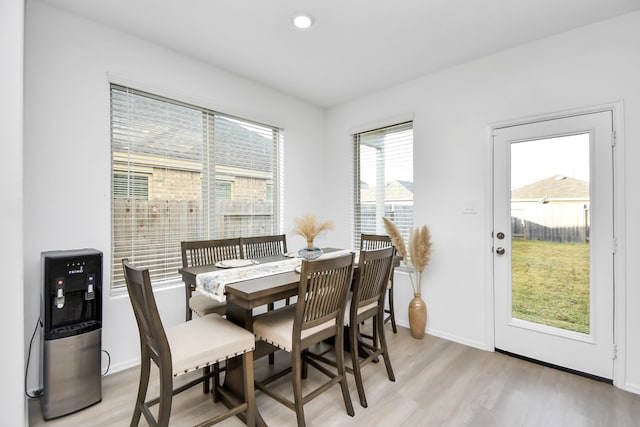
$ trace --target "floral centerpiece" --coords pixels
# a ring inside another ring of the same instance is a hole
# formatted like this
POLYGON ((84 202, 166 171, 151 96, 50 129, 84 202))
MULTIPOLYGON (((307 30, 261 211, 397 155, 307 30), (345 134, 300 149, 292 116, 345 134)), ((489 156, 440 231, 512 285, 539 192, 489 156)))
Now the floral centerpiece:
POLYGON ((293 231, 296 234, 300 235, 306 239, 307 246, 301 249, 298 253, 302 258, 310 260, 315 259, 322 255, 322 250, 314 245, 313 243, 316 237, 325 231, 334 229, 334 225, 333 221, 327 221, 319 223, 315 215, 308 213, 301 217, 293 218, 296 225, 293 231))
POLYGON ((430 232, 427 226, 412 228, 410 232, 409 243, 409 250, 408 252, 403 238, 398 228, 392 221, 383 216, 384 225, 393 243, 408 269, 408 273, 414 296, 409 306, 409 321, 412 335, 416 338, 424 338, 426 322, 426 305, 421 297, 422 279, 424 270, 430 260, 432 243, 430 232))

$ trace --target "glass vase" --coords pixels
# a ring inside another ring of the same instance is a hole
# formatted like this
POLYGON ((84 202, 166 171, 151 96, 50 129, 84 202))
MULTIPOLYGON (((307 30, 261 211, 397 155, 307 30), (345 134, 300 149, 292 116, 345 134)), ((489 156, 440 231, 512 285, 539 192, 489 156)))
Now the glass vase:
POLYGON ((307 246, 303 248, 298 251, 298 255, 302 258, 309 261, 314 260, 320 257, 324 253, 320 248, 313 245, 313 241, 311 240, 307 242, 307 246))

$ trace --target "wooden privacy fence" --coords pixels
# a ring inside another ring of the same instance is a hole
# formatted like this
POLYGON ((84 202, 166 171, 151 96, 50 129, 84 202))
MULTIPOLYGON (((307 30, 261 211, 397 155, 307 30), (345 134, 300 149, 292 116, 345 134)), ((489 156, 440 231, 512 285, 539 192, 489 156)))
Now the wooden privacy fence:
POLYGON ((181 258, 180 242, 184 240, 193 240, 273 234, 277 228, 274 219, 273 204, 268 202, 231 201, 227 200, 218 201, 213 209, 214 213, 207 219, 203 212, 202 202, 198 200, 144 200, 114 199, 113 204, 113 286, 124 286, 124 278, 121 266, 121 259, 126 258, 143 268, 150 268, 150 273, 154 281, 170 280, 178 277, 178 268, 182 267, 181 258))
POLYGON ((554 242, 585 243, 589 242, 590 220, 590 213, 589 206, 585 204, 532 204, 527 206, 512 207, 511 216, 511 229, 513 238, 522 238, 528 240, 538 240, 554 242))

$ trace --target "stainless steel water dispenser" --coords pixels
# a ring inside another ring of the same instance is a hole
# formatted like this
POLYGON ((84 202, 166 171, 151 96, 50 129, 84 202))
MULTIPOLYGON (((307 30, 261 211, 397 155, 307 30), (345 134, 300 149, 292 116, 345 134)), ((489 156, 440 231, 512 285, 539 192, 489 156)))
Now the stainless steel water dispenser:
POLYGON ((44 282, 41 297, 41 317, 43 324, 41 339, 42 347, 41 379, 43 386, 43 395, 41 399, 42 414, 45 420, 69 414, 101 401, 101 337, 102 315, 102 253, 94 249, 72 250, 42 252, 41 257, 44 282))

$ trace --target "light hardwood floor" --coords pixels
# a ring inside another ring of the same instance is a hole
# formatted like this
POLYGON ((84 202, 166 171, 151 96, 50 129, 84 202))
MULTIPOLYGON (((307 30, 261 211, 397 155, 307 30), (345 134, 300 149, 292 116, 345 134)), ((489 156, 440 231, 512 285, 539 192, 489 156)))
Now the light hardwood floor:
MULTIPOLYGON (((364 368, 364 378, 369 408, 360 407, 353 377, 349 375, 349 384, 356 417, 349 417, 346 413, 339 388, 337 385, 304 407, 308 426, 515 426, 640 426, 640 396, 620 390, 610 385, 524 361, 501 354, 479 350, 428 335, 422 340, 412 339, 407 329, 399 328, 398 334, 393 334, 388 324, 387 329, 392 363, 397 379, 395 383, 388 381, 383 363, 371 364, 364 368)), ((30 426, 79 427, 128 426, 137 389, 138 369, 133 368, 103 377, 103 401, 89 408, 48 422, 42 420, 39 403, 36 399, 29 402, 30 426)), ((171 426, 190 426, 221 409, 198 386, 174 398, 171 426)), ((257 391, 256 397, 258 408, 269 426, 296 426, 294 412, 257 391)), ((266 375, 269 366, 264 357, 256 362, 256 376, 266 375)), ((310 367, 308 383, 319 382, 322 376, 310 367)), ((288 362, 286 353, 276 353, 276 368, 288 362)), ((235 417, 219 425, 225 426, 243 426, 235 417)), ((278 385, 283 391, 292 388, 286 376, 278 385)), ((147 426, 142 420, 139 426, 147 426)))

